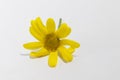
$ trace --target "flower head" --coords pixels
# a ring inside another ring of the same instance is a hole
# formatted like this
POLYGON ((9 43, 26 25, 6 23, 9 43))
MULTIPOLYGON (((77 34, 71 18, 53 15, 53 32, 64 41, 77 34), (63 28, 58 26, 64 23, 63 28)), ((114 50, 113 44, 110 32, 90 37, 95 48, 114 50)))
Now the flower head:
POLYGON ((73 58, 72 54, 75 50, 77 48, 81 45, 80 44, 72 40, 66 39, 64 38, 66 37, 70 34, 71 30, 71 28, 65 23, 61 23, 61 18, 60 21, 58 30, 56 30, 56 26, 54 20, 52 18, 48 18, 48 20, 46 22, 46 26, 43 24, 40 18, 41 17, 37 17, 36 19, 31 21, 30 33, 39 41, 35 42, 30 42, 23 45, 24 47, 25 48, 31 50, 38 50, 35 52, 32 51, 30 54, 30 57, 35 58, 37 58, 49 55, 48 61, 48 65, 51 67, 55 67, 58 61, 58 56, 65 62, 71 62, 73 58), (69 48, 68 48, 65 46, 69 46, 69 48))

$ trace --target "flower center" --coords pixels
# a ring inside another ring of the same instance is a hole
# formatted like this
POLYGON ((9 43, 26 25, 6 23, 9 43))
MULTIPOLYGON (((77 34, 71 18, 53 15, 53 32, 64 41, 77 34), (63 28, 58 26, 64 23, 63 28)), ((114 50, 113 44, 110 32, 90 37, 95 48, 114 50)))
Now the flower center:
POLYGON ((44 46, 47 50, 52 51, 56 51, 56 50, 59 46, 60 45, 60 41, 58 37, 53 33, 46 35, 45 40, 44 46))

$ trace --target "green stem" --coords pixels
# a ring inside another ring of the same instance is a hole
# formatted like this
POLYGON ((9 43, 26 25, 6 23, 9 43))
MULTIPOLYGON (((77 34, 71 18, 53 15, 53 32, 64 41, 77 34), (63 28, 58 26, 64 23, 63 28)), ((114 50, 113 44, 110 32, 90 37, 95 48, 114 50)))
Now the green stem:
POLYGON ((58 29, 60 27, 62 22, 62 17, 61 19, 60 17, 59 22, 58 29))

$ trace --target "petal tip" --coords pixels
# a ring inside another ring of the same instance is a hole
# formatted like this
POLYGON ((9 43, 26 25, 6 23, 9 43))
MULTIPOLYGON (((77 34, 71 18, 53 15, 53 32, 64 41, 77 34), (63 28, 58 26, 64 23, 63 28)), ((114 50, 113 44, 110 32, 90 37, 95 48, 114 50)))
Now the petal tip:
POLYGON ((48 62, 49 67, 54 68, 56 67, 56 65, 50 64, 48 62))
POLYGON ((78 49, 80 47, 80 43, 79 42, 76 46, 78 49))
POLYGON ((23 47, 26 49, 27 49, 27 47, 26 43, 22 45, 24 46, 23 47))

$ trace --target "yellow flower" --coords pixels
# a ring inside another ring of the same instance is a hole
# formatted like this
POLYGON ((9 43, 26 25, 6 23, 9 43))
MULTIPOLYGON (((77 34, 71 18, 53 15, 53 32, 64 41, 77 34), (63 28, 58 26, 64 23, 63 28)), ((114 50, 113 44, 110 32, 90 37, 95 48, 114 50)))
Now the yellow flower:
POLYGON ((60 21, 58 30, 56 30, 56 26, 54 20, 52 18, 48 18, 48 20, 46 22, 46 26, 43 24, 40 18, 41 17, 37 17, 36 19, 31 21, 30 33, 39 41, 35 42, 30 42, 23 45, 24 47, 24 48, 32 50, 38 50, 35 52, 32 51, 30 54, 30 57, 33 58, 37 58, 49 55, 48 61, 48 65, 51 67, 55 67, 58 61, 58 55, 64 62, 68 62, 72 61, 73 57, 72 54, 74 51, 76 47, 77 49, 80 45, 80 44, 72 40, 66 39, 64 38, 66 37, 70 34, 71 30, 71 28, 65 23, 61 23, 61 19, 60 21))

